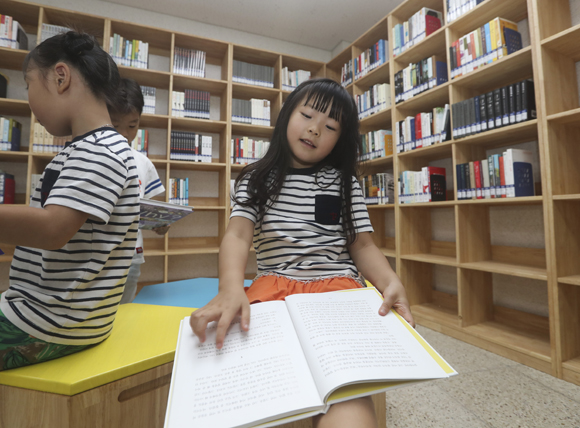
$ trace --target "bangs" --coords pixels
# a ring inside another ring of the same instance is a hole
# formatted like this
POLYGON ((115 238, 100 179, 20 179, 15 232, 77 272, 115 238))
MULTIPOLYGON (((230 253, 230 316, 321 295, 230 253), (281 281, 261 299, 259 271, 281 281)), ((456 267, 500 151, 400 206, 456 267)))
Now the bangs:
POLYGON ((341 123, 343 118, 349 117, 352 109, 352 100, 346 91, 342 87, 324 82, 320 82, 307 87, 308 92, 306 95, 304 105, 308 104, 314 109, 323 113, 330 107, 329 117, 334 120, 341 123))

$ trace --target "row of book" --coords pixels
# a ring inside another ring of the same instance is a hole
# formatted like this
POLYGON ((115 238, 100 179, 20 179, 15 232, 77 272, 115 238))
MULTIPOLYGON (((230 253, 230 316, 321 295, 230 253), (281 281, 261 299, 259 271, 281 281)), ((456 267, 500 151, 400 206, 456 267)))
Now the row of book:
POLYGON ((305 81, 309 80, 311 76, 311 72, 306 70, 289 71, 288 67, 283 67, 281 73, 282 89, 284 90, 291 91, 299 85, 305 81))
POLYGON ((390 84, 386 83, 379 84, 376 84, 372 86, 366 91, 359 95, 354 96, 358 107, 358 113, 359 119, 362 119, 390 107, 391 105, 391 101, 390 84))
POLYGON ((530 78, 526 80, 509 85, 452 105, 453 125, 453 137, 457 139, 478 133, 483 132, 536 118, 534 83, 530 78))
POLYGON ((522 49, 522 40, 521 35, 518 31, 517 23, 498 17, 457 40, 449 47, 450 55, 451 77, 452 79, 470 72, 510 54, 522 49))
POLYGON ((450 124, 450 112, 449 103, 442 107, 436 107, 430 112, 425 112, 419 113, 415 116, 408 116, 404 120, 396 122, 395 127, 396 148, 398 153, 410 151, 419 148, 430 146, 451 139, 450 124))
POLYGON ((43 23, 41 29, 41 42, 42 42, 54 36, 71 31, 71 29, 67 27, 63 26, 49 24, 43 23))
POLYGON ((28 38, 21 24, 11 16, 0 14, 0 47, 25 50, 28 50, 28 38))
POLYGON ((399 181, 399 204, 420 203, 442 201, 446 200, 446 169, 441 167, 426 166, 420 171, 404 171, 400 174, 399 181))
POLYGON ((364 200, 366 205, 375 205, 394 204, 394 178, 392 174, 388 173, 378 173, 373 175, 364 175, 359 181, 363 195, 364 200))
POLYGON ((441 28, 443 24, 443 13, 426 7, 423 7, 408 20, 401 24, 397 24, 392 28, 393 38, 393 55, 396 57, 414 45, 418 43, 434 32, 441 28))
POLYGON ((170 150, 170 159, 172 160, 196 162, 211 163, 212 161, 212 136, 198 134, 198 133, 183 131, 171 131, 170 150))
POLYGON ((33 127, 32 150, 33 152, 42 153, 57 153, 64 149, 66 142, 71 141, 72 136, 56 137, 50 134, 40 123, 36 122, 33 127))
POLYGON ((244 136, 245 137, 232 138, 231 143, 231 155, 230 157, 232 164, 249 164, 255 162, 263 157, 268 150, 270 143, 269 141, 260 139, 254 139, 244 136))
POLYGON ((185 89, 185 92, 173 91, 172 94, 172 117, 180 117, 204 119, 210 119, 210 102, 211 96, 210 92, 204 91, 185 89))
POLYGON ((149 131, 145 129, 139 129, 134 139, 130 143, 131 148, 143 154, 148 155, 148 145, 149 131))
POLYGON ((362 151, 358 160, 365 161, 392 155, 393 153, 393 145, 392 130, 375 130, 361 135, 361 141, 362 151))
POLYGON ((142 113, 147 114, 155 114, 156 108, 156 87, 141 86, 141 90, 144 98, 144 105, 142 113))
POLYGON ((205 77, 206 52, 200 50, 181 48, 177 47, 175 48, 173 69, 174 73, 190 76, 199 77, 205 77))
POLYGON ((349 85, 353 82, 353 73, 352 60, 350 60, 342 66, 341 71, 341 84, 344 88, 345 87, 349 85))
POLYGON ((15 204, 15 180, 14 175, 5 172, 0 169, 0 204, 15 204))
POLYGON ((408 66, 396 73, 394 77, 395 81, 395 102, 398 103, 405 101, 415 96, 436 86, 448 82, 447 66, 446 62, 442 61, 436 56, 431 56, 416 63, 412 63, 408 66))
POLYGON ((118 34, 114 33, 110 38, 109 54, 118 65, 137 68, 146 69, 148 68, 149 47, 149 43, 138 40, 129 40, 124 38, 118 34))
POLYGON ((233 60, 233 71, 232 82, 241 83, 272 88, 274 87, 274 67, 254 64, 236 60, 233 60))
POLYGON ((265 126, 270 126, 270 101, 265 99, 252 99, 248 100, 238 99, 232 99, 232 121, 234 122, 265 126))
POLYGON ((22 124, 14 119, 8 118, 0 117, 0 151, 19 151, 20 147, 22 128, 22 124))
POLYGON ((360 54, 354 60, 355 80, 359 79, 377 67, 385 63, 388 59, 388 41, 380 38, 375 44, 360 54))
POLYGON ((457 19, 461 16, 467 13, 485 0, 447 0, 447 23, 451 22, 457 19))
POLYGON ((511 148, 500 154, 491 155, 486 159, 456 165, 457 187, 458 200, 470 199, 484 199, 513 197, 534 196, 533 166, 532 168, 533 155, 531 151, 511 148))
POLYGON ((174 204, 181 205, 189 205, 189 178, 169 178, 169 185, 168 189, 169 193, 169 202, 174 204))

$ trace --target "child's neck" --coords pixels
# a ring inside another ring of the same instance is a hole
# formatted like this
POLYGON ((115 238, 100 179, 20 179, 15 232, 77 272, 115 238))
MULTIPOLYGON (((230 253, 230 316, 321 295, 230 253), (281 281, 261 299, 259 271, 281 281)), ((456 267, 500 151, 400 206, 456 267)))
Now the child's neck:
POLYGON ((93 130, 107 125, 112 127, 110 118, 105 101, 95 97, 86 86, 77 85, 75 95, 69 97, 68 104, 71 121, 71 132, 73 138, 83 135, 93 130))
POLYGON ((96 111, 87 115, 81 114, 74 117, 72 121, 72 134, 73 138, 83 135, 95 129, 105 126, 112 126, 110 122, 111 122, 110 117, 105 106, 103 113, 96 111))

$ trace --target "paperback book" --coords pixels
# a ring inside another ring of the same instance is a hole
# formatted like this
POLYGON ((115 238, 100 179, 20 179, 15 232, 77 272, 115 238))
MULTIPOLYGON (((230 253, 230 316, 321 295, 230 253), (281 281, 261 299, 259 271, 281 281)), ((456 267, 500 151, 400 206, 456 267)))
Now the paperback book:
POLYGON ((192 213, 193 213, 193 207, 158 201, 150 199, 141 199, 140 204, 140 217, 139 228, 145 230, 149 230, 158 228, 168 226, 192 213))
POLYGON ((187 317, 181 323, 166 413, 165 428, 190 428, 194 426, 218 428, 270 427, 328 412, 330 405, 424 380, 444 378, 457 374, 416 331, 392 310, 385 318, 377 314, 383 298, 373 286, 368 288, 316 294, 297 294, 280 301, 258 303, 251 306, 250 331, 242 332, 238 320, 230 326, 222 350, 215 347, 216 323, 209 324, 204 344, 193 334, 187 317))

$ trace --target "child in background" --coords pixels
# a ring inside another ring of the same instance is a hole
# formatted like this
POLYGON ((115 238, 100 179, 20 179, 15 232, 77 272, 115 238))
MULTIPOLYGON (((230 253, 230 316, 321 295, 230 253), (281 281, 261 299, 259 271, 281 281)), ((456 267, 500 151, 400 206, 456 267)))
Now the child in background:
MULTIPOLYGON (((140 86, 135 80, 123 78, 120 83, 116 100, 108 106, 112 123, 116 130, 131 144, 137 133, 144 104, 144 99, 140 86)), ((151 198, 165 191, 154 165, 147 156, 131 148, 137 167, 137 172, 139 176, 139 190, 140 198, 151 198)), ((135 251, 125 286, 121 304, 132 302, 136 295, 141 264, 145 263, 143 251, 143 233, 139 229, 135 251)), ((161 235, 167 233, 169 226, 152 230, 161 235)))
MULTIPOLYGON (((245 167, 236 181, 235 204, 219 251, 219 293, 211 302, 191 315, 190 321, 193 332, 204 342, 207 323, 217 321, 217 348, 221 349, 226 332, 234 317, 241 316, 242 330, 249 331, 250 304, 264 301, 279 300, 296 293, 315 293, 365 287, 359 272, 383 294, 385 300, 377 313, 384 317, 392 307, 410 323, 414 325, 404 287, 369 234, 373 231, 360 187, 356 178, 360 146, 359 125, 356 105, 352 97, 337 83, 329 79, 314 79, 302 83, 288 97, 279 114, 268 151, 262 159, 245 167), (243 282, 248 253, 252 240, 257 254, 258 275, 250 287, 244 292, 243 282)), ((371 427, 377 425, 371 398, 365 397, 333 405, 327 414, 314 418, 315 427, 371 427)))
POLYGON ((93 37, 71 31, 47 39, 26 56, 23 67, 30 107, 36 118, 54 136, 72 135, 73 139, 46 167, 29 206, 0 206, 0 243, 19 245, 15 250, 11 266, 9 289, 2 294, 0 302, 0 370, 33 364, 71 354, 101 342, 110 335, 135 247, 139 218, 139 185, 135 162, 125 139, 111 125, 106 103, 114 99, 120 79, 117 67, 109 55, 101 49, 93 37))

